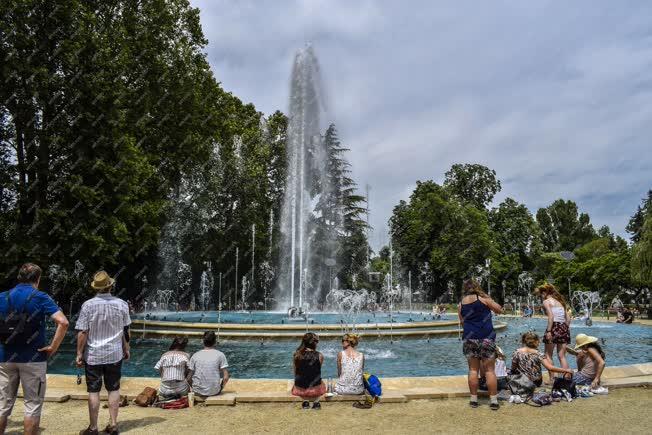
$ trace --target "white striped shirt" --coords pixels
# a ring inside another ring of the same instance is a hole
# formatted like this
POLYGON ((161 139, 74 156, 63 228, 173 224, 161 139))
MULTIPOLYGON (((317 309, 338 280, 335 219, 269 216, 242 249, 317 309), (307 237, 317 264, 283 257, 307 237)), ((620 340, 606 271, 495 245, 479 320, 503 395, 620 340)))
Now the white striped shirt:
POLYGON ((162 381, 178 381, 185 380, 186 376, 186 371, 189 361, 189 357, 187 353, 180 351, 169 351, 164 353, 160 359, 156 364, 154 368, 160 372, 162 381))
POLYGON ((122 360, 124 356, 122 342, 125 327, 131 323, 128 304, 123 300, 108 293, 100 293, 83 304, 74 329, 88 332, 87 342, 84 352, 84 361, 89 365, 113 364, 122 360))

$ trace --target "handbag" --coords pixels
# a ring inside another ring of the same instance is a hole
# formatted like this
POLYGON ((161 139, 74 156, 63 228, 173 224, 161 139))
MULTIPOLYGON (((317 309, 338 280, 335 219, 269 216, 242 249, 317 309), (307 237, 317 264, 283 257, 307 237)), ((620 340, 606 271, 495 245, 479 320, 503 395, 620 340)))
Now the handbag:
POLYGON ((552 391, 559 391, 563 396, 564 391, 568 392, 572 398, 577 398, 578 394, 575 382, 571 379, 568 379, 564 377, 559 377, 554 380, 552 391))
POLYGON ((151 387, 145 387, 145 389, 135 398, 134 403, 139 406, 144 407, 150 406, 156 401, 158 393, 157 390, 151 387))
POLYGON ((380 381, 377 376, 367 373, 363 373, 363 380, 365 389, 369 394, 370 396, 375 397, 380 397, 382 394, 382 385, 380 381))
POLYGON ((510 376, 507 385, 509 389, 513 395, 526 396, 531 396, 535 390, 536 386, 525 374, 516 374, 510 376))

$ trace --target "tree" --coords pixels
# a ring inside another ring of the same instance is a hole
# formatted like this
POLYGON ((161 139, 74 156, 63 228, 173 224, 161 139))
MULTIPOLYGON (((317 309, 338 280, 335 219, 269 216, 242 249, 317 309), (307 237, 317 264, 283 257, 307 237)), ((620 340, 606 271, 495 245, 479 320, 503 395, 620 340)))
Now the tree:
POLYGON ((413 276, 417 276, 426 262, 430 264, 429 270, 432 275, 431 288, 425 289, 432 297, 436 297, 446 292, 449 281, 457 284, 460 289, 461 280, 474 274, 477 266, 484 263, 486 258, 493 258, 498 254, 492 237, 486 212, 470 204, 461 202, 446 189, 432 181, 418 182, 408 202, 402 201, 395 207, 390 223, 394 251, 402 267, 407 271, 411 271, 413 276))
POLYGON ((530 270, 534 264, 533 259, 534 253, 540 250, 539 229, 537 224, 526 206, 517 202, 511 198, 506 198, 497 208, 493 208, 489 213, 489 222, 499 254, 492 265, 492 276, 499 282, 512 289, 518 288, 518 276, 524 270, 530 270))
POLYGON ((642 204, 637 207, 637 211, 635 213, 630 219, 626 227, 626 231, 630 234, 632 242, 636 243, 640 240, 645 218, 652 208, 652 189, 649 189, 647 195, 647 197, 643 199, 642 204))
POLYGON ((631 267, 633 279, 649 287, 652 287, 652 211, 649 210, 640 233, 640 241, 633 246, 632 255, 632 262, 631 267))
POLYGON ((558 199, 549 206, 545 208, 540 208, 536 214, 536 219, 541 231, 541 240, 544 248, 547 252, 572 251, 576 248, 588 242, 596 236, 595 230, 591 224, 588 214, 578 212, 577 204, 574 201, 558 199))
POLYGON ((454 164, 449 171, 445 173, 444 187, 448 190, 456 197, 463 202, 469 203, 479 209, 485 209, 493 199, 496 193, 500 192, 501 188, 501 183, 496 177, 496 172, 480 164, 454 164))
POLYGON ((313 231, 312 242, 313 250, 311 262, 311 285, 318 290, 318 299, 323 300, 330 288, 332 269, 327 264, 328 259, 336 260, 336 266, 333 277, 337 276, 342 286, 352 289, 355 280, 358 286, 363 281, 367 254, 366 223, 362 217, 366 210, 364 206, 366 199, 358 194, 356 184, 350 176, 350 165, 344 156, 348 150, 341 145, 335 125, 331 124, 325 133, 323 140, 326 156, 326 178, 316 188, 320 189, 319 198, 311 218, 313 231))

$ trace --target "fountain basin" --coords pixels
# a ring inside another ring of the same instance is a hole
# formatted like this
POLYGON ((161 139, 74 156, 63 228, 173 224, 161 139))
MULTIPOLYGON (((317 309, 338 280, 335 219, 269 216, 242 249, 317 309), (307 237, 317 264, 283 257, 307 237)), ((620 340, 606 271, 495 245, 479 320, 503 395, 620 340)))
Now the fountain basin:
MULTIPOLYGON (((459 335, 458 321, 434 320, 414 321, 413 318, 427 319, 430 315, 417 313, 384 314, 374 316, 370 313, 362 313, 356 317, 356 322, 346 322, 336 314, 322 313, 309 314, 308 320, 298 322, 294 318, 292 323, 283 323, 290 321, 281 313, 260 312, 250 313, 227 313, 223 314, 229 322, 211 322, 197 321, 197 313, 184 313, 150 314, 148 318, 138 318, 133 320, 132 333, 139 337, 149 337, 182 335, 199 337, 207 330, 214 330, 222 339, 296 339, 302 337, 305 332, 314 332, 325 338, 340 337, 344 332, 352 330, 364 337, 406 337, 423 338, 459 335), (166 318, 188 319, 188 321, 176 321, 160 320, 166 318), (374 317, 377 321, 371 321, 374 317)), ((201 313, 199 319, 216 319, 215 313, 201 313)), ((496 330, 507 328, 505 323, 496 323, 496 330)), ((222 318, 221 312, 218 318, 222 318)))

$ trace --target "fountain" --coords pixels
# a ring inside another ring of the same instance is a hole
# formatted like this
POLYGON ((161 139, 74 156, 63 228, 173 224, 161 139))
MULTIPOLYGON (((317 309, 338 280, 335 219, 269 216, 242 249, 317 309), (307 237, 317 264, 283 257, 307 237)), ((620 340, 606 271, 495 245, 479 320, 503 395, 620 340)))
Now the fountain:
MULTIPOLYGON (((528 313, 523 313, 524 316, 531 317, 534 311, 533 307, 531 291, 534 283, 534 280, 530 273, 525 271, 518 275, 518 288, 521 295, 525 294, 528 313)), ((518 306, 520 310, 521 303, 520 296, 518 306)))
POLYGON ((584 320, 587 326, 592 326, 592 315, 594 307, 599 307, 601 300, 601 298, 598 292, 584 291, 574 291, 571 296, 571 300, 570 301, 572 306, 577 312, 582 314, 579 318, 580 320, 584 320))
MULTIPOLYGON (((281 245, 280 268, 277 286, 277 301, 287 307, 303 306, 306 299, 306 276, 317 281, 311 285, 312 289, 322 289, 328 273, 313 274, 309 269, 313 263, 313 250, 311 238, 310 218, 321 193, 328 192, 331 188, 329 179, 326 175, 326 154, 320 131, 320 115, 324 105, 319 66, 315 53, 310 45, 296 53, 292 72, 290 89, 289 120, 287 135, 288 166, 285 193, 281 219, 281 245)), ((337 244, 335 240, 328 240, 324 243, 335 252, 337 244)), ((318 262, 318 267, 324 267, 318 262)))
POLYGON ((202 272, 200 280, 200 293, 199 297, 200 301, 200 305, 203 311, 207 310, 210 304, 211 296, 213 289, 214 282, 212 272, 211 264, 209 262, 206 270, 202 272))

